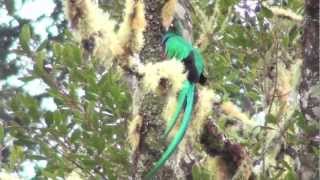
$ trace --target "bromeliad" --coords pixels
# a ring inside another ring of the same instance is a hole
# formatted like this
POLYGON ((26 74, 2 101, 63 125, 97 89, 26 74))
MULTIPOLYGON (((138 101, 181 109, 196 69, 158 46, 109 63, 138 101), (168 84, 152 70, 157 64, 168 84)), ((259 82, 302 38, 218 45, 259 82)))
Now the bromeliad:
POLYGON ((156 163, 154 167, 149 171, 145 178, 146 179, 151 179, 157 172, 165 163, 169 158, 175 150, 183 138, 190 123, 194 105, 195 99, 196 83, 205 84, 206 79, 203 75, 204 65, 203 58, 197 48, 195 48, 181 36, 173 32, 169 32, 165 34, 162 42, 164 47, 166 57, 170 59, 175 59, 184 63, 187 73, 187 79, 184 83, 179 93, 177 106, 175 111, 168 123, 163 137, 167 137, 167 136, 175 125, 178 117, 184 107, 184 112, 181 124, 177 133, 161 157, 156 163))

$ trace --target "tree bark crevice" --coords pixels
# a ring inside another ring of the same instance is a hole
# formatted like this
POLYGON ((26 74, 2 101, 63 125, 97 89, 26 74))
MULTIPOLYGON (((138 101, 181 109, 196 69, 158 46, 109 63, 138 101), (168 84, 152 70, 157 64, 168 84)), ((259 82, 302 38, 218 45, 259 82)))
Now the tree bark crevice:
POLYGON ((320 177, 319 168, 319 157, 317 157, 313 151, 316 147, 313 142, 316 136, 319 136, 320 104, 320 96, 316 94, 320 94, 315 90, 320 88, 320 77, 319 70, 320 72, 319 51, 319 0, 305 0, 305 6, 304 29, 302 40, 304 62, 303 62, 301 82, 299 90, 300 96, 300 108, 303 114, 305 120, 304 122, 307 127, 314 127, 309 130, 301 132, 301 137, 304 137, 306 140, 299 151, 299 169, 298 174, 300 179, 306 180, 317 179, 320 177))

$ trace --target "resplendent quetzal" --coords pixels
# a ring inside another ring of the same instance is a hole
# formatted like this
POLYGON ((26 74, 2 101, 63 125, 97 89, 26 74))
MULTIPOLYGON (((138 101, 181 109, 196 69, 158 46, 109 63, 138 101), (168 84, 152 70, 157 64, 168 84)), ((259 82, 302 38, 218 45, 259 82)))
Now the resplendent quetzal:
POLYGON ((183 138, 190 123, 195 99, 196 83, 205 84, 206 79, 203 75, 204 65, 203 58, 198 50, 192 46, 192 44, 187 41, 181 36, 173 32, 169 32, 165 34, 162 41, 164 48, 166 57, 170 59, 176 58, 175 59, 184 63, 187 74, 187 79, 184 83, 179 93, 177 107, 168 124, 165 131, 164 136, 165 137, 168 135, 174 126, 183 108, 184 108, 184 112, 181 124, 177 133, 174 137, 165 151, 152 169, 148 173, 144 179, 151 179, 157 172, 165 163, 173 153, 183 138))

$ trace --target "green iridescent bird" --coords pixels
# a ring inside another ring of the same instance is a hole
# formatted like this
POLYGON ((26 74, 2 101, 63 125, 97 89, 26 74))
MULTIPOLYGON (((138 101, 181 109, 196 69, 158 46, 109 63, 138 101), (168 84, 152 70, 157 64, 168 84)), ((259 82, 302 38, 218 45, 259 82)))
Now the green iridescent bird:
POLYGON ((185 134, 191 120, 195 99, 196 83, 204 84, 207 79, 203 76, 204 66, 203 58, 200 53, 200 52, 181 36, 177 34, 172 32, 167 32, 163 39, 163 44, 166 56, 170 59, 176 58, 175 59, 184 63, 187 74, 187 79, 184 83, 179 93, 177 106, 175 111, 168 123, 163 137, 167 137, 167 136, 175 125, 180 113, 184 107, 184 112, 181 124, 177 133, 174 137, 165 151, 152 169, 148 173, 145 177, 145 179, 152 179, 158 171, 165 163, 170 157, 176 149, 179 144, 183 138, 185 134))

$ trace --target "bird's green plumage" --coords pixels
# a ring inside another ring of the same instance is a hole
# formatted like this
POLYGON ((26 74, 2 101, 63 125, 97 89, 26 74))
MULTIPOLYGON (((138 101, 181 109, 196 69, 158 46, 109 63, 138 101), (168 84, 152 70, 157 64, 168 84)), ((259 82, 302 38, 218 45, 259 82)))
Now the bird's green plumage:
MULTIPOLYGON (((195 61, 195 65, 199 76, 203 71, 204 67, 203 58, 198 50, 198 49, 193 48, 191 44, 182 37, 172 32, 168 32, 164 37, 165 42, 165 51, 168 58, 176 58, 176 59, 181 61, 185 60, 190 53, 193 52, 195 61)), ((185 99, 187 90, 184 85, 179 93, 178 102, 175 113, 173 115, 169 121, 169 122, 165 131, 164 136, 165 137, 169 134, 171 129, 173 128, 178 118, 184 104, 185 99)))
POLYGON ((175 58, 178 60, 183 61, 192 51, 194 54, 195 62, 199 75, 203 72, 204 68, 204 63, 203 58, 198 49, 194 48, 191 44, 182 37, 172 32, 168 32, 164 37, 165 43, 165 52, 167 57, 171 59, 171 58, 175 58))
POLYGON ((176 110, 173 115, 169 121, 169 123, 167 125, 165 132, 163 136, 163 138, 167 137, 167 136, 170 132, 176 123, 176 122, 183 107, 188 91, 188 85, 189 85, 188 81, 185 81, 184 84, 183 88, 180 90, 176 110))
POLYGON ((178 60, 182 60, 186 58, 192 50, 193 49, 191 44, 188 43, 183 37, 175 35, 174 33, 168 33, 165 38, 168 38, 166 42, 165 43, 165 52, 167 57, 170 58, 175 58, 178 60))
POLYGON ((155 174, 165 163, 172 154, 176 149, 179 143, 180 143, 184 136, 191 119, 192 112, 194 100, 194 98, 195 84, 191 83, 189 83, 187 88, 188 90, 188 95, 186 99, 187 103, 185 110, 185 111, 181 125, 177 133, 161 157, 157 162, 155 166, 148 172, 145 179, 151 179, 155 174))
MULTIPOLYGON (((185 104, 185 109, 181 124, 179 129, 177 133, 174 137, 165 151, 152 169, 148 173, 145 177, 145 179, 151 179, 156 173, 165 163, 176 149, 179 144, 183 138, 185 134, 191 119, 193 109, 195 92, 196 87, 195 83, 190 81, 191 80, 186 80, 183 85, 179 93, 178 101, 177 105, 176 110, 169 121, 165 130, 164 137, 166 137, 174 126, 185 104)), ((200 53, 197 49, 193 48, 193 46, 182 37, 174 33, 168 32, 164 37, 164 42, 166 56, 171 59, 176 58, 174 59, 178 60, 182 62, 187 61, 188 57, 192 56, 194 61, 194 65, 196 70, 196 76, 200 76, 204 68, 203 59, 200 53)))

